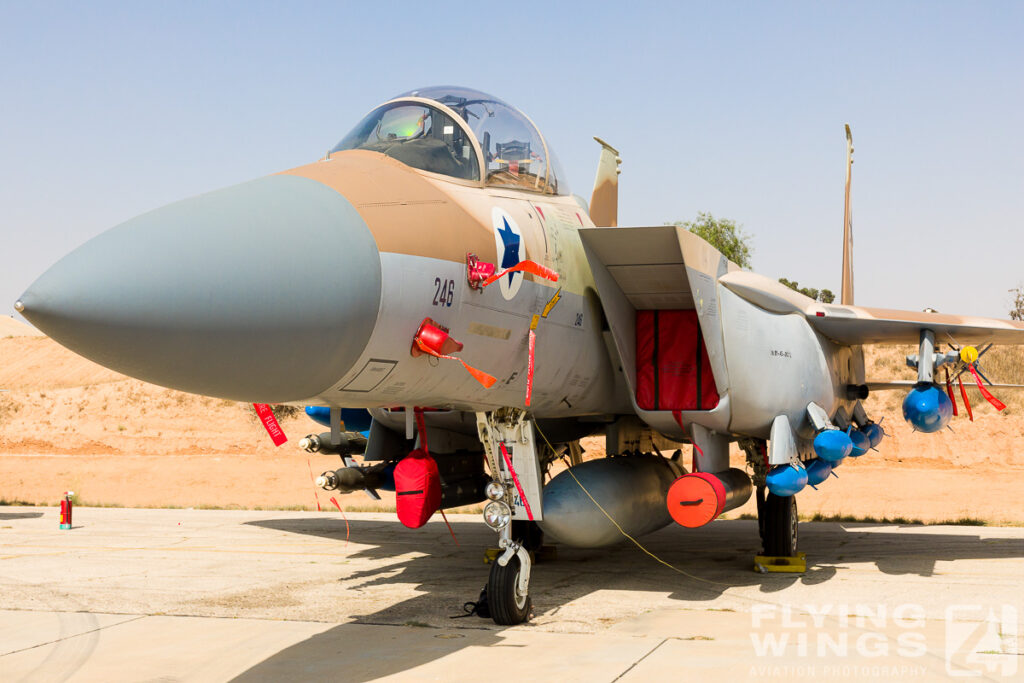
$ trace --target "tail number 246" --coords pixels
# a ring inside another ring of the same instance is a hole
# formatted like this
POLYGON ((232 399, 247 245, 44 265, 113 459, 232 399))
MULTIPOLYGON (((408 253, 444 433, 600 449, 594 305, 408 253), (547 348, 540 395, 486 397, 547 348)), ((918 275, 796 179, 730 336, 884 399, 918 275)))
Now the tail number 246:
POLYGON ((443 279, 435 277, 434 281, 435 289, 433 300, 433 306, 440 306, 451 307, 454 300, 454 294, 455 284, 454 280, 443 279))

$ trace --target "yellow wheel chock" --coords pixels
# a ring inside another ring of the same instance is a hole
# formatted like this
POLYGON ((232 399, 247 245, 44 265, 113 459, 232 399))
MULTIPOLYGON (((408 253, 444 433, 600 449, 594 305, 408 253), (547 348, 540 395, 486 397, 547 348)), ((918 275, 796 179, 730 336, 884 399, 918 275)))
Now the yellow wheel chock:
POLYGON ((754 559, 754 570, 760 573, 804 573, 806 570, 806 554, 802 552, 798 552, 796 556, 791 557, 777 556, 769 556, 757 555, 754 559))

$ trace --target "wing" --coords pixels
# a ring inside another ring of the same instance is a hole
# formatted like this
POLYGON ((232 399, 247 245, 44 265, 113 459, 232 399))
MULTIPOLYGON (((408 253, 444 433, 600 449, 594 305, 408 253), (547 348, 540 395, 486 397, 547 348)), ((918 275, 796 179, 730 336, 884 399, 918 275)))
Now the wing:
POLYGON ((771 312, 785 314, 803 314, 814 329, 840 345, 888 344, 919 344, 921 330, 933 330, 937 342, 953 342, 958 345, 990 343, 1000 345, 1024 345, 1024 322, 975 317, 820 303, 766 277, 746 271, 735 270, 721 276, 719 282, 739 296, 771 312))
MULTIPOLYGON (((917 384, 916 380, 890 380, 892 381, 867 382, 867 386, 871 392, 896 390, 907 391, 911 389, 917 384)), ((1005 384, 995 383, 987 386, 999 389, 1024 389, 1024 384, 1005 384)), ((977 386, 969 381, 963 385, 971 390, 977 390, 977 386)))
POLYGON ((847 345, 866 344, 918 344, 921 330, 929 329, 935 333, 936 341, 954 341, 957 345, 990 343, 1001 345, 1024 345, 1024 322, 977 317, 836 305, 819 304, 811 307, 805 312, 810 323, 818 332, 839 344, 847 345))

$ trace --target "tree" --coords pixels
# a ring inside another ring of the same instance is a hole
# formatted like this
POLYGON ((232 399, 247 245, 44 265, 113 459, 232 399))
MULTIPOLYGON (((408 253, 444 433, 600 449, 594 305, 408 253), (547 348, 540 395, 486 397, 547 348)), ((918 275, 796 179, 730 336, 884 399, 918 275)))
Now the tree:
POLYGON ((707 241, 729 259, 741 267, 749 269, 751 265, 752 247, 748 244, 751 236, 743 231, 741 226, 728 219, 716 219, 709 213, 699 212, 695 221, 676 221, 671 224, 681 226, 707 241))
POLYGON ((1024 286, 1019 286, 1008 291, 1014 296, 1013 307, 1009 312, 1011 320, 1021 321, 1024 320, 1024 286))
POLYGON ((835 298, 834 294, 829 289, 801 288, 798 282, 789 280, 786 278, 779 278, 779 282, 788 287, 806 296, 822 303, 833 303, 835 298))

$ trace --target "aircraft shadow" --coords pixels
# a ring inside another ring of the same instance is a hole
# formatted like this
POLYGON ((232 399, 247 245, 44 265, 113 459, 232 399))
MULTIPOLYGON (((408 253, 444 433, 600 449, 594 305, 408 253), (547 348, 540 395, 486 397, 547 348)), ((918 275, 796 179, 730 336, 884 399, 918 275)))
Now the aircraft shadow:
POLYGON ((0 512, 0 520, 11 520, 18 519, 37 518, 45 516, 43 512, 11 512, 13 513, 0 512))
MULTIPOLYGON (((1024 557, 1024 543, 1018 538, 982 538, 975 534, 954 534, 911 531, 922 527, 898 527, 900 532, 880 530, 878 524, 802 523, 800 545, 810 561, 806 574, 759 574, 752 571, 753 556, 761 550, 755 520, 731 520, 692 530, 672 526, 643 538, 640 543, 656 556, 686 573, 679 574, 663 566, 627 542, 611 548, 588 550, 557 546, 557 557, 537 564, 530 580, 535 622, 550 619, 571 602, 599 589, 663 592, 671 588, 670 599, 693 604, 715 600, 732 587, 756 586, 762 594, 778 592, 798 582, 809 586, 828 581, 844 570, 836 565, 872 561, 883 574, 932 576, 937 562, 956 559, 1024 557)), ((502 628, 483 618, 449 619, 462 613, 463 602, 476 599, 480 588, 486 583, 488 570, 481 561, 482 549, 495 544, 495 534, 476 519, 464 522, 454 515, 451 521, 461 545, 456 547, 443 525, 431 524, 418 531, 406 530, 396 522, 350 520, 352 538, 362 545, 350 558, 374 559, 415 556, 397 563, 382 563, 379 568, 339 575, 339 581, 359 580, 359 589, 388 584, 416 585, 420 595, 369 614, 349 615, 353 624, 427 626, 459 630, 457 636, 438 635, 437 628, 409 629, 389 646, 402 649, 399 656, 382 641, 367 643, 353 650, 353 640, 368 637, 350 624, 340 625, 279 652, 246 672, 235 680, 277 680, 294 675, 297 661, 302 663, 303 676, 344 672, 345 681, 365 681, 404 671, 470 646, 500 645, 502 628), (374 664, 362 672, 345 653, 359 652, 359 661, 368 656, 374 664), (369 538, 374 545, 362 546, 369 538)), ((345 524, 340 519, 262 519, 247 524, 280 531, 345 540, 345 524)))

